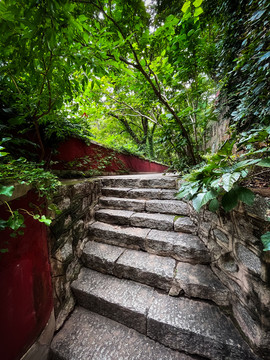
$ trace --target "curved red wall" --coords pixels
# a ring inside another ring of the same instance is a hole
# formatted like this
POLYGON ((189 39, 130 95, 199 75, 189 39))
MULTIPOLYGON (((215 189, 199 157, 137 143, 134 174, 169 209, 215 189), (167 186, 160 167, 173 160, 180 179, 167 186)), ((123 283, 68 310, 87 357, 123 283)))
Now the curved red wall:
POLYGON ((79 166, 80 163, 71 165, 70 170, 72 169, 72 165, 77 170, 98 169, 102 161, 113 154, 113 159, 110 164, 106 165, 103 171, 108 172, 118 172, 122 170, 129 172, 165 172, 169 167, 151 161, 145 160, 133 155, 124 154, 104 147, 101 145, 92 142, 89 146, 82 140, 74 138, 70 138, 59 146, 57 156, 53 159, 60 162, 53 168, 58 169, 67 169, 67 163, 76 159, 82 159, 85 157, 91 161, 86 165, 79 166))
MULTIPOLYGON (((25 224, 24 235, 13 238, 9 236, 9 231, 5 230, 0 232, 0 249, 8 248, 9 252, 0 254, 0 341, 1 344, 0 358, 4 360, 18 360, 24 353, 36 340, 44 328, 48 320, 53 308, 53 304, 50 269, 48 257, 46 226, 29 216, 25 214, 25 224)), ((42 205, 35 192, 31 191, 24 196, 9 203, 12 209, 22 208, 30 211, 34 210, 28 205, 31 203, 42 205)), ((9 214, 5 205, 0 205, 0 218, 8 218, 9 214)))

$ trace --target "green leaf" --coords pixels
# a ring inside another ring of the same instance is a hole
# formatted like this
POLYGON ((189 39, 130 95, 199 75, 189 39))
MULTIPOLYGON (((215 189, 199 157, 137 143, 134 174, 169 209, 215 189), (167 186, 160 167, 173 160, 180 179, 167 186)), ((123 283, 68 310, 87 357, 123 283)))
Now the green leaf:
POLYGON ((195 0, 193 3, 193 4, 196 8, 199 7, 200 7, 201 3, 202 5, 203 0, 195 0))
POLYGON ((39 222, 44 223, 46 224, 44 225, 50 226, 50 225, 52 221, 51 219, 47 218, 43 215, 42 215, 40 219, 38 219, 39 222))
POLYGON ((194 209, 198 212, 200 211, 201 207, 208 203, 209 201, 215 198, 217 194, 215 191, 211 190, 207 192, 199 193, 193 200, 193 205, 194 209))
POLYGON ((236 193, 235 189, 232 189, 222 197, 222 205, 226 212, 228 212, 232 210, 233 208, 237 206, 238 202, 237 191, 236 193))
POLYGON ((200 6, 198 9, 197 7, 194 13, 194 17, 199 17, 203 12, 203 10, 200 6))
POLYGON ((12 216, 8 219, 7 225, 13 230, 16 231, 24 224, 24 216, 17 211, 14 211, 12 216))
POLYGON ((212 212, 216 212, 218 210, 219 206, 219 201, 216 199, 214 199, 210 201, 209 206, 209 210, 212 212))
POLYGON ((241 174, 240 172, 236 172, 234 173, 227 173, 222 176, 221 180, 221 184, 223 187, 225 191, 229 192, 232 188, 235 183, 240 178, 241 174))
POLYGON ((4 157, 5 156, 9 154, 6 152, 0 152, 0 157, 4 157))
POLYGON ((13 186, 8 186, 0 185, 0 195, 4 195, 10 197, 12 196, 14 190, 14 186, 12 185, 13 186))
POLYGON ((186 13, 187 11, 190 7, 191 1, 186 1, 183 6, 181 10, 183 13, 186 13))
POLYGON ((252 191, 244 187, 238 187, 236 190, 239 201, 240 200, 246 204, 248 205, 252 205, 254 201, 255 195, 252 191))
POLYGON ((270 251, 270 232, 268 232, 266 233, 261 236, 261 240, 264 246, 263 252, 264 251, 270 251))
POLYGON ((263 167, 270 167, 270 158, 267 158, 262 160, 256 165, 263 167))

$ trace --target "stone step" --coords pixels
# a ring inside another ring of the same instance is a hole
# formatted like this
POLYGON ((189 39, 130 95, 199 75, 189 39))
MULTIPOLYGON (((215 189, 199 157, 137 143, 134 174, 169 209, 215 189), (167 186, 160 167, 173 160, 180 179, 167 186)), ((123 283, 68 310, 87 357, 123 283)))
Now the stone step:
POLYGON ((133 199, 124 198, 106 197, 101 197, 99 200, 101 207, 115 209, 121 209, 142 212, 144 211, 152 213, 160 213, 180 215, 188 215, 189 213, 188 205, 184 202, 179 200, 155 200, 133 199))
POLYGON ((176 261, 172 258, 160 256, 141 251, 126 249, 119 247, 90 241, 86 245, 83 251, 82 258, 84 265, 91 269, 116 276, 120 278, 130 279, 142 283, 165 290, 169 292, 173 284, 174 272, 176 265, 176 261))
POLYGON ((110 176, 102 178, 102 185, 105 187, 111 187, 130 188, 128 187, 135 188, 147 188, 170 189, 177 189, 177 176, 170 177, 168 176, 154 174, 152 175, 147 175, 139 177, 137 176, 110 176))
POLYGON ((181 262, 177 264, 174 281, 175 285, 174 291, 179 292, 183 290, 185 295, 188 297, 211 300, 220 306, 229 306, 230 302, 230 294, 228 288, 225 287, 218 278, 213 272, 209 266, 198 264, 192 264, 181 262))
POLYGON ((102 191, 102 195, 110 197, 122 198, 139 199, 144 199, 171 200, 175 200, 175 197, 177 190, 169 189, 164 189, 142 188, 125 188, 103 187, 101 191, 102 191))
POLYGON ((91 269, 116 276, 120 278, 130 279, 153 287, 163 289, 176 297, 183 290, 186 296, 204 299, 211 300, 220 305, 225 306, 229 306, 229 297, 228 288, 224 287, 208 266, 204 265, 193 265, 181 262, 177 262, 173 259, 169 257, 164 257, 137 250, 126 249, 119 247, 106 244, 89 241, 83 250, 82 259, 85 266, 91 269))
POLYGON ((80 307, 77 307, 65 324, 63 328, 57 333, 52 342, 50 352, 50 360, 139 360, 187 360, 202 359, 202 358, 190 356, 170 349, 127 327, 114 321, 80 307))
POLYGON ((204 302, 181 298, 174 298, 157 292, 152 288, 129 280, 119 279, 109 275, 105 275, 89 269, 83 268, 80 273, 78 279, 72 283, 72 288, 79 305, 89 310, 116 321, 133 329, 173 349, 215 360, 231 359, 232 360, 255 359, 229 319, 215 306, 204 302))
POLYGON ((151 213, 141 212, 137 212, 125 210, 111 209, 100 209, 95 212, 95 217, 97 221, 113 224, 122 225, 127 225, 131 226, 162 230, 165 231, 180 231, 188 233, 196 233, 196 228, 192 221, 191 221, 189 217, 180 217, 169 214, 151 213))
POLYGON ((185 262, 206 264, 210 262, 210 255, 208 250, 201 240, 195 235, 173 232, 168 231, 152 230, 146 228, 134 227, 128 227, 116 225, 113 225, 101 222, 95 222, 89 226, 89 235, 90 239, 95 241, 133 249, 140 249, 157 255, 168 256, 185 262))

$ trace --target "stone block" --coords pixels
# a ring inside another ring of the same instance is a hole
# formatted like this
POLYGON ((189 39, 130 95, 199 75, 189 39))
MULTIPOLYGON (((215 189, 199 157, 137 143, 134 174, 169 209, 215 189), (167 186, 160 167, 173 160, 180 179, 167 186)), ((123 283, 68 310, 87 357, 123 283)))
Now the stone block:
POLYGON ((121 210, 105 209, 101 209, 97 211, 96 210, 95 217, 97 221, 99 221, 112 224, 123 225, 128 225, 132 224, 131 220, 131 216, 135 213, 131 211, 121 210))
POLYGON ((192 265, 192 264, 180 262, 177 266, 176 271, 175 280, 183 290, 188 297, 192 297, 211 300, 217 304, 221 306, 229 306, 229 291, 220 281, 212 271, 209 266, 198 264, 192 265))
POLYGON ((211 228, 212 226, 210 222, 206 222, 202 221, 199 224, 198 235, 201 237, 203 237, 207 239, 210 233, 211 228))
POLYGON ((176 217, 175 221, 174 222, 174 230, 178 232, 191 233, 196 234, 197 230, 197 228, 194 224, 192 220, 188 217, 176 217))
POLYGON ((55 337, 52 343, 50 357, 51 360, 84 360, 88 359, 99 360, 156 360, 160 359, 165 360, 193 360, 193 357, 187 355, 170 349, 127 327, 112 320, 86 310, 82 308, 77 308, 65 324, 63 328, 55 337))
POLYGON ((73 252, 72 243, 70 242, 66 242, 62 247, 58 249, 54 255, 57 260, 61 262, 69 262, 71 261, 73 256, 73 252))
POLYGON ((159 256, 140 251, 132 250, 126 250, 118 259, 115 265, 115 269, 114 273, 119 277, 121 277, 129 279, 146 284, 151 286, 169 291, 172 285, 173 275, 174 277, 175 260, 171 259, 171 258, 159 256))
POLYGON ((247 307, 246 307, 239 301, 233 303, 233 313, 236 320, 240 326, 242 331, 247 337, 251 343, 255 345, 259 345, 261 332, 260 327, 258 323, 252 316, 247 307))
POLYGON ((146 201, 146 210, 147 212, 158 213, 172 214, 181 215, 188 215, 188 208, 187 204, 182 201, 178 200, 150 200, 146 201))
POLYGON ((146 237, 150 230, 150 229, 143 228, 125 227, 98 222, 94 222, 89 228, 89 234, 90 238, 96 241, 102 242, 114 245, 122 246, 131 248, 136 249, 140 249, 145 250, 145 241, 146 237))
POLYGON ((214 229, 213 232, 213 234, 216 240, 219 244, 228 248, 230 248, 230 241, 228 235, 222 231, 218 229, 214 229))
POLYGON ((121 198, 125 198, 127 197, 129 192, 130 192, 131 188, 119 188, 107 187, 103 187, 101 191, 101 192, 103 196, 114 197, 121 198))
POLYGON ((146 316, 154 296, 154 290, 148 286, 107 275, 102 274, 89 269, 82 269, 77 281, 72 283, 72 289, 80 306, 84 307, 91 311, 93 311, 117 321, 144 334, 146 333, 146 316))
POLYGON ((83 263, 88 267, 94 270, 111 274, 115 274, 115 263, 121 254, 125 251, 124 248, 114 246, 93 241, 89 241, 86 245, 83 252, 82 259, 83 263))
POLYGON ((167 190, 161 189, 159 193, 159 198, 162 200, 174 200, 176 199, 176 195, 177 191, 175 190, 167 190))
POLYGON ((254 360, 255 356, 249 351, 246 345, 241 337, 234 327, 231 321, 220 312, 217 307, 203 302, 180 298, 175 298, 159 294, 155 299, 151 306, 148 314, 147 329, 147 335, 151 338, 173 349, 177 349, 211 359, 220 360, 228 359, 241 360, 245 359, 254 360))
POLYGON ((196 263, 208 263, 210 260, 210 255, 207 249, 203 243, 198 237, 193 235, 166 231, 151 230, 147 236, 146 244, 147 248, 147 251, 157 254, 170 256, 178 260, 182 261, 186 261, 196 263))
POLYGON ((103 207, 116 209, 120 209, 136 211, 144 211, 145 209, 145 200, 139 199, 125 199, 109 197, 101 197, 99 200, 100 206, 103 207))
POLYGON ((52 245, 52 250, 51 252, 54 257, 55 254, 57 250, 58 252, 58 249, 62 248, 66 243, 70 243, 71 244, 73 240, 72 232, 70 229, 69 231, 62 234, 52 245))
POLYGON ((253 205, 249 206, 250 205, 245 205, 245 208, 248 214, 253 217, 256 217, 262 220, 268 221, 270 216, 270 198, 259 196, 261 195, 256 195, 255 198, 253 205))
POLYGON ((145 199, 159 199, 160 197, 161 189, 147 189, 140 188, 136 189, 131 189, 126 195, 126 197, 130 198, 145 199))
POLYGON ((241 244, 237 244, 236 247, 236 253, 239 260, 245 267, 247 269, 253 273, 260 275, 261 273, 261 262, 260 258, 251 251, 241 244))
POLYGON ((130 218, 130 222, 131 226, 142 227, 144 227, 152 229, 156 229, 160 230, 169 231, 173 230, 173 228, 174 216, 172 215, 163 214, 141 213, 134 213, 130 218))

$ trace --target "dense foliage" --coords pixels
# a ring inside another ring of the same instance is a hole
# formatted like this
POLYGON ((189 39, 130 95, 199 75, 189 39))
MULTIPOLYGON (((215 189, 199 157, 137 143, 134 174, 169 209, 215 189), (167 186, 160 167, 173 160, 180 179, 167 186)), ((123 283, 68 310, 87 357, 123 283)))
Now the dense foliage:
MULTIPOLYGON (((197 209, 211 200, 210 207, 215 210, 220 203, 227 211, 234 207, 237 199, 250 203, 253 196, 241 183, 259 165, 265 169, 269 163, 269 63, 269 2, 265 0, 216 0, 182 0, 178 1, 154 0, 147 5, 141 0, 13 0, 1 0, 0 5, 0 51, 2 56, 0 62, 0 123, 1 137, 9 139, 4 145, 8 154, 0 158, 2 176, 1 181, 10 179, 37 184, 36 178, 44 178, 45 183, 54 186, 55 182, 43 168, 49 167, 50 153, 57 148, 58 142, 71 135, 88 139, 94 138, 104 144, 120 149, 124 149, 167 163, 175 169, 185 171, 197 164, 196 170, 186 178, 189 182, 181 192, 181 196, 190 190, 197 209), (217 154, 205 156, 209 141, 208 129, 212 122, 225 117, 230 118, 230 140, 220 148, 217 154), (39 166, 36 172, 32 171, 37 161, 39 166), (197 167, 202 160, 202 168, 197 167), (26 177, 32 173, 31 179, 26 177)), ((44 187, 41 180, 38 189, 44 187)))

